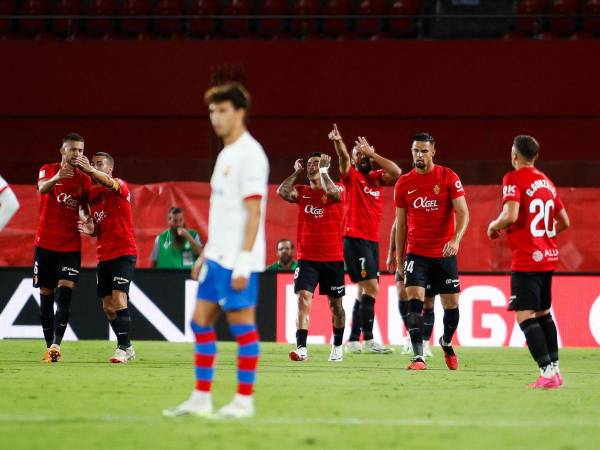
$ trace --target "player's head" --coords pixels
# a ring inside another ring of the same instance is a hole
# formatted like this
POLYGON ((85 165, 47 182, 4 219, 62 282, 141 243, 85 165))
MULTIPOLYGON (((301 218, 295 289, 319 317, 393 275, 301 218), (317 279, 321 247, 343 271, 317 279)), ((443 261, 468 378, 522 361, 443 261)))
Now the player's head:
POLYGON ((96 152, 92 157, 90 164, 96 169, 102 172, 111 176, 114 169, 114 158, 109 154, 105 152, 96 152))
POLYGON ((435 154, 435 140, 433 136, 425 132, 421 132, 414 135, 412 139, 412 145, 411 149, 414 167, 418 169, 429 169, 433 164, 433 157, 435 154))
POLYGON ((512 164, 515 168, 520 164, 526 164, 528 165, 533 164, 538 157, 540 147, 538 141, 531 136, 525 135, 519 135, 514 138, 511 153, 511 160, 512 164))
POLYGON ((357 170, 361 171, 363 173, 367 173, 371 171, 373 167, 371 159, 362 153, 358 146, 355 146, 352 151, 352 162, 357 170))
POLYGON ((280 239, 277 243, 277 256, 279 261, 286 265, 292 261, 294 257, 294 246, 293 242, 289 239, 280 239))
POLYGON ((63 138, 62 142, 62 146, 60 151, 63 158, 63 161, 67 162, 73 166, 76 166, 76 157, 83 155, 84 147, 84 140, 82 136, 76 133, 69 133, 63 138))
POLYGON ((185 222, 183 209, 179 207, 171 207, 168 212, 167 218, 168 224, 171 230, 177 230, 177 228, 185 227, 185 222))
POLYGON ((229 83, 212 87, 205 93, 204 100, 209 109, 209 115, 214 131, 219 137, 224 138, 245 125, 250 104, 250 96, 244 87, 238 83, 229 83))
POLYGON ((313 152, 308 155, 307 159, 306 168, 307 176, 310 181, 316 181, 320 179, 319 168, 319 164, 321 157, 321 152, 313 152))

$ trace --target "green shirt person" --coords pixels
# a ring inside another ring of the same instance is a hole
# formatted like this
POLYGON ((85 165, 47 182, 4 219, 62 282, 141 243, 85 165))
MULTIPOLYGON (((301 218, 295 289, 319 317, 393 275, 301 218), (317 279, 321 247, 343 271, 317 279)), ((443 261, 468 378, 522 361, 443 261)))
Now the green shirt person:
POLYGON ((273 264, 269 265, 266 269, 267 271, 286 272, 293 271, 298 267, 298 262, 294 260, 294 245, 292 241, 288 239, 280 239, 277 244, 277 255, 278 259, 273 264))
POLYGON ((151 267, 156 268, 179 269, 190 269, 193 265, 197 257, 201 254, 202 248, 202 243, 196 230, 186 228, 183 210, 177 207, 171 207, 168 213, 167 219, 169 228, 156 237, 150 260, 151 267))

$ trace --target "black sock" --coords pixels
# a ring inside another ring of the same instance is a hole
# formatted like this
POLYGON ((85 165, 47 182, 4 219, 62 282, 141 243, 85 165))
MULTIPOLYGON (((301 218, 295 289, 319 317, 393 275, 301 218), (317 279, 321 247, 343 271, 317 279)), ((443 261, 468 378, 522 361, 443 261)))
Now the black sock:
POLYGON ((525 335, 530 352, 533 358, 537 363, 539 367, 543 369, 551 363, 550 357, 548 353, 548 348, 546 342, 546 338, 536 318, 532 318, 524 321, 520 324, 520 326, 525 335))
POLYGON ((423 311, 423 341, 429 341, 431 337, 434 325, 435 318, 434 309, 424 308, 423 311))
POLYGON ((298 329, 296 333, 296 337, 297 347, 306 347, 307 345, 307 340, 308 330, 306 329, 298 329))
POLYGON ((552 362, 558 362, 558 336, 557 329, 555 323, 551 314, 550 313, 541 317, 537 318, 537 320, 544 334, 546 339, 546 343, 551 361, 552 362))
POLYGON ((64 286, 59 286, 56 290, 56 296, 55 300, 57 305, 57 309, 55 314, 54 327, 55 325, 53 344, 60 345, 67 327, 70 315, 72 288, 64 286))
POLYGON ((361 299, 360 306, 360 311, 362 319, 362 328, 363 336, 365 340, 373 340, 373 330, 375 311, 375 298, 367 294, 363 294, 361 299))
POLYGON ((360 341, 361 327, 360 302, 357 298, 354 304, 352 315, 352 323, 351 332, 349 337, 349 341, 360 341))
POLYGON ((54 336, 54 294, 46 295, 40 293, 40 320, 47 348, 51 346, 54 336))
POLYGON ((423 319, 422 315, 423 303, 420 299, 412 299, 408 301, 409 305, 406 321, 411 340, 414 356, 423 356, 423 319))
POLYGON ((398 303, 399 305, 399 310, 401 317, 402 320, 406 328, 408 328, 406 325, 406 318, 408 314, 409 304, 409 302, 400 300, 398 303))
POLYGON ((446 344, 451 345, 452 339, 458 325, 460 316, 458 307, 452 309, 444 309, 444 313, 443 322, 444 326, 443 339, 446 344))
POLYGON ((129 334, 130 330, 131 319, 129 312, 127 308, 120 310, 116 311, 117 316, 114 321, 113 328, 117 337, 118 347, 124 350, 130 346, 131 346, 129 334))
POLYGON ((342 345, 343 339, 344 330, 345 328, 344 327, 340 328, 335 328, 334 326, 333 331, 334 343, 333 341, 334 346, 338 346, 342 345))

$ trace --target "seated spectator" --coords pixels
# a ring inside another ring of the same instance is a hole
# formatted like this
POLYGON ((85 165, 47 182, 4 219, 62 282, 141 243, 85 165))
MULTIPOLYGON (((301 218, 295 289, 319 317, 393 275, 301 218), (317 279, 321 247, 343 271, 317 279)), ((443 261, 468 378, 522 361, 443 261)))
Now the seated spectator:
POLYGON ((280 239, 277 244, 277 261, 267 267, 266 271, 293 271, 298 267, 298 262, 294 258, 294 245, 292 241, 288 239, 280 239))
POLYGON ((183 209, 177 207, 173 207, 169 209, 167 217, 169 228, 156 237, 153 249, 151 255, 151 267, 156 268, 181 269, 191 269, 195 261, 202 251, 202 243, 196 230, 186 228, 183 209))

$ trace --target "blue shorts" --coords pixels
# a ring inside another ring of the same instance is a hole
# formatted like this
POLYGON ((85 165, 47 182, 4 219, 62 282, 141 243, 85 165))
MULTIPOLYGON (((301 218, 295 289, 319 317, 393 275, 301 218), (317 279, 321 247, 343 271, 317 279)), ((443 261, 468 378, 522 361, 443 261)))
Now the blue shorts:
POLYGON ((217 303, 223 311, 237 310, 256 306, 259 286, 258 273, 255 272, 251 273, 247 288, 242 291, 236 291, 231 288, 231 280, 232 270, 223 267, 217 263, 211 260, 206 260, 201 270, 197 295, 197 299, 217 303))

